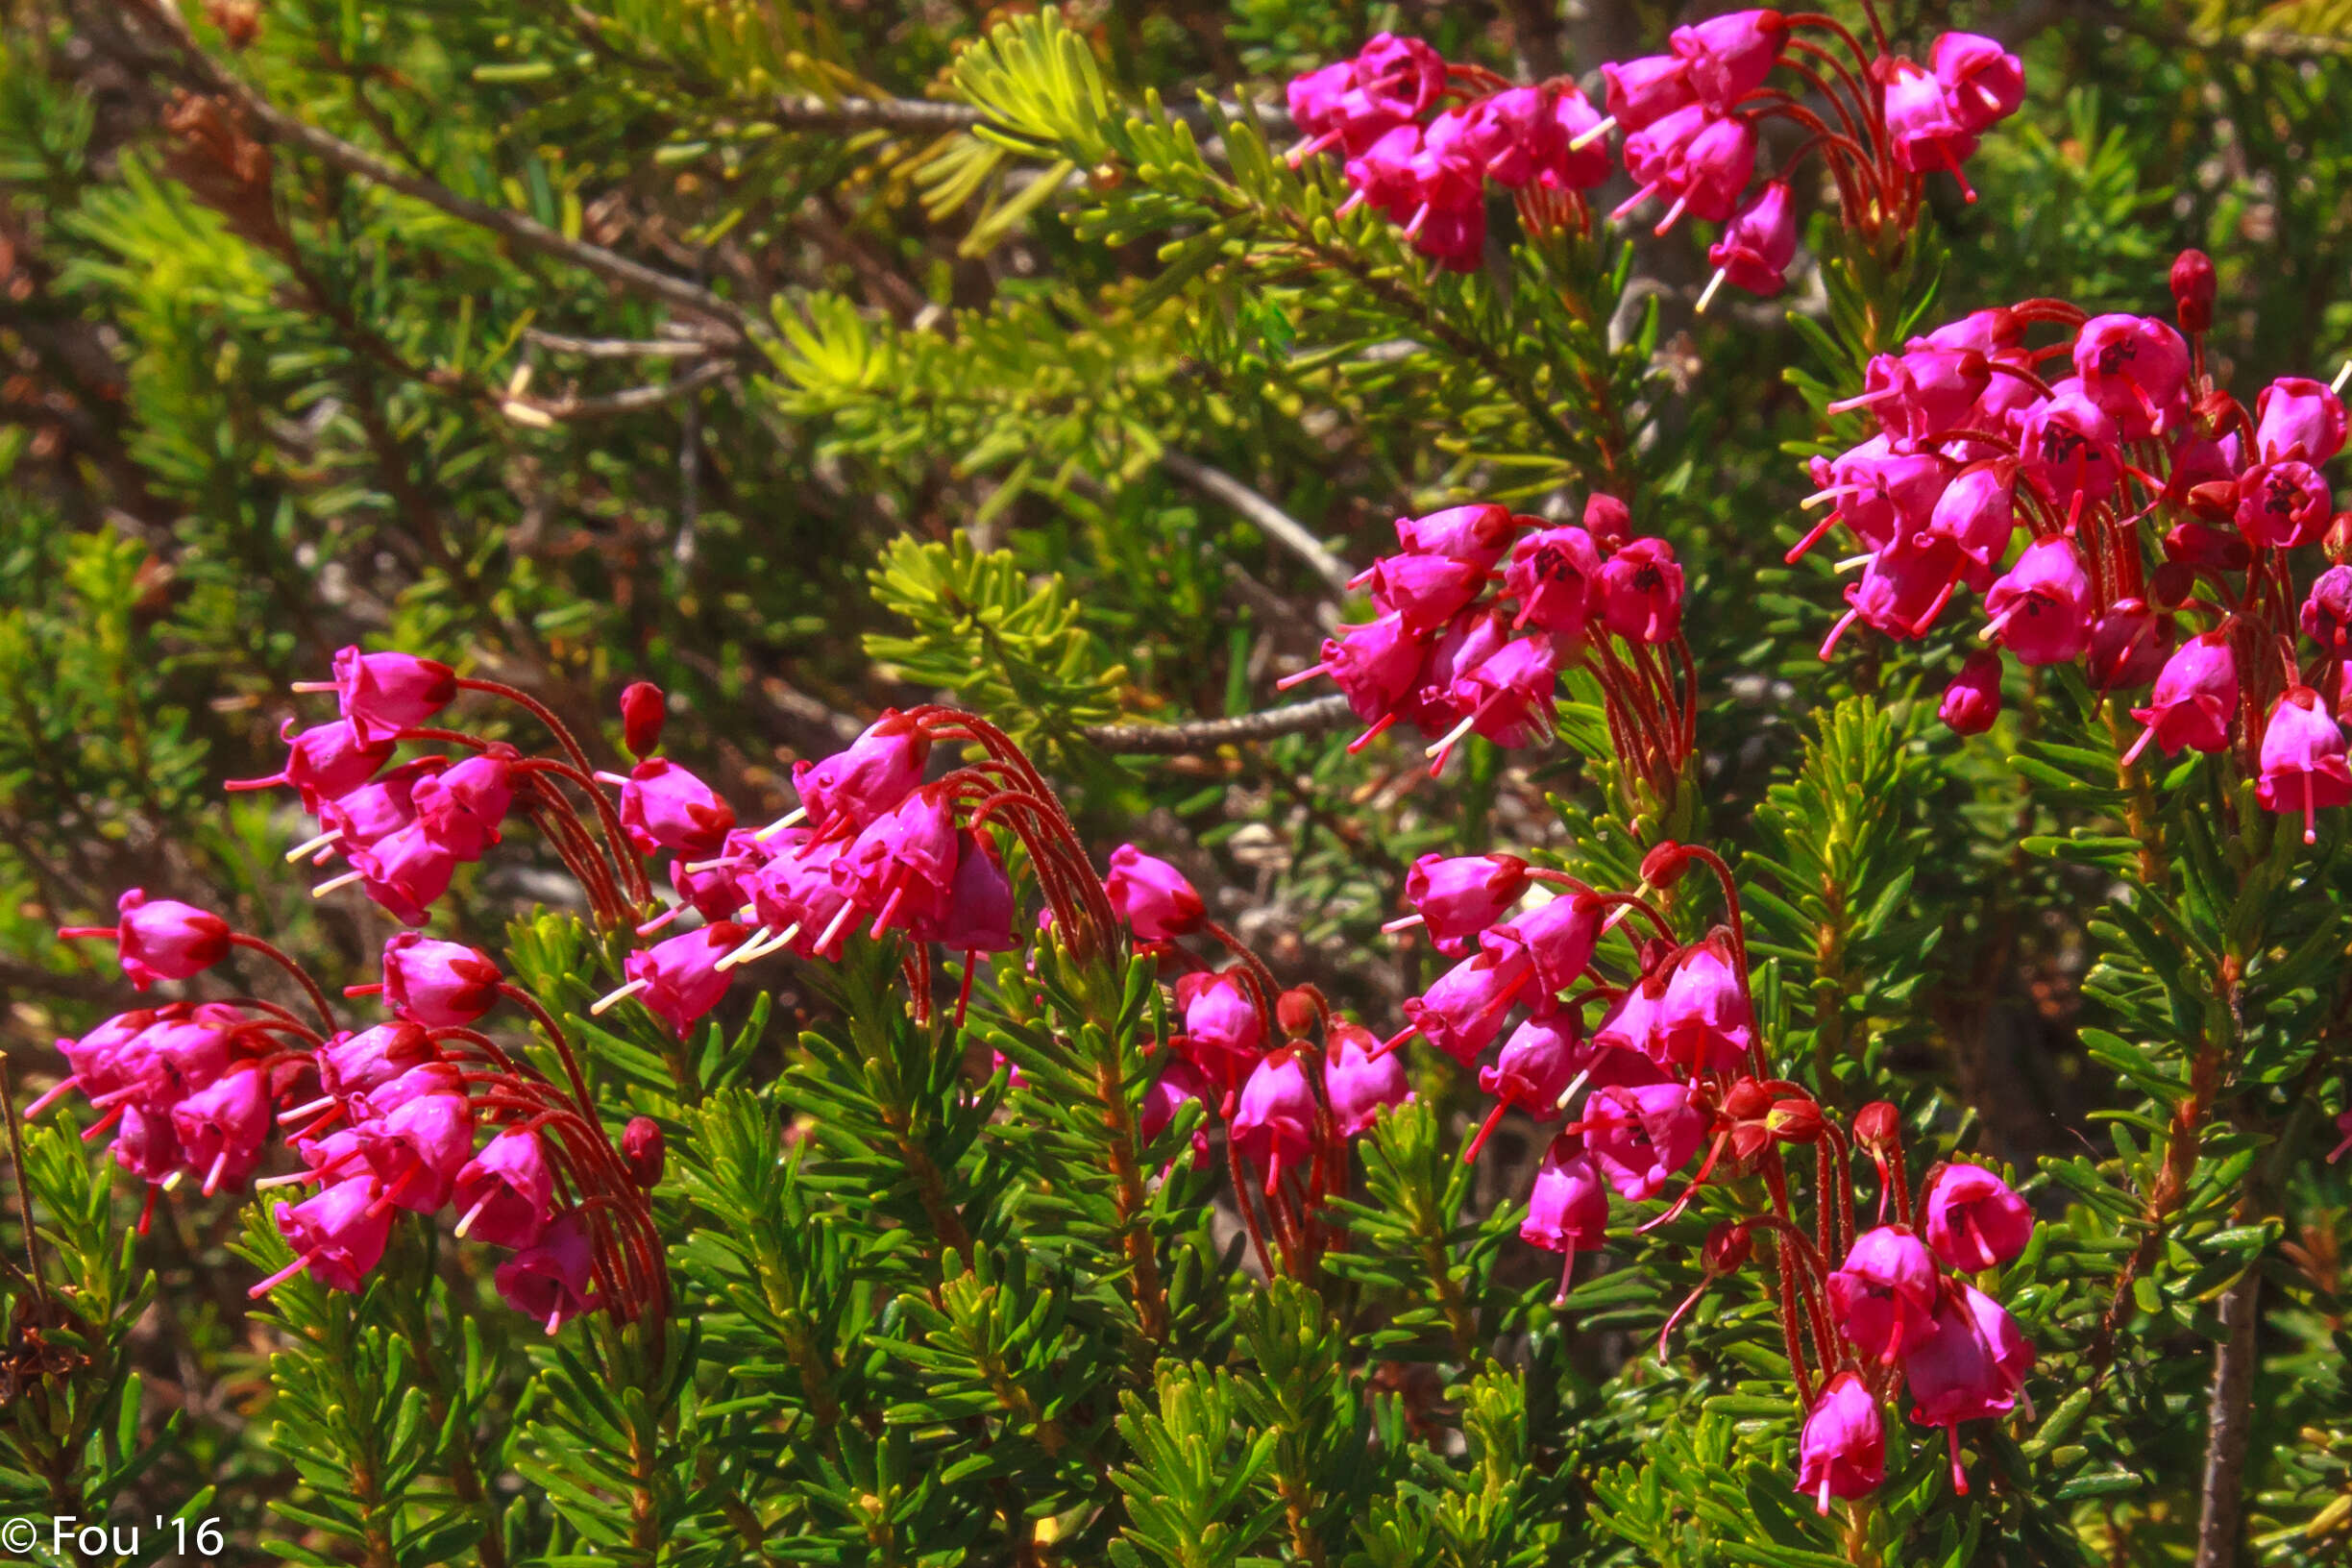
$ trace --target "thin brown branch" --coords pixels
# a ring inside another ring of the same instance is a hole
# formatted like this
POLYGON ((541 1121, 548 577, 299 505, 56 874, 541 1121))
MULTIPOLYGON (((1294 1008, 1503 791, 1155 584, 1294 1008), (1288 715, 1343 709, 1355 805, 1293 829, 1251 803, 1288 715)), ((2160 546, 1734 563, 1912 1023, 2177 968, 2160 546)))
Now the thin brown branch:
POLYGON ((1285 735, 1321 733, 1347 726, 1355 720, 1344 696, 1332 696, 1246 715, 1166 725, 1126 724, 1092 726, 1082 732, 1090 743, 1114 753, 1175 755, 1212 750, 1226 745, 1277 738, 1285 735))

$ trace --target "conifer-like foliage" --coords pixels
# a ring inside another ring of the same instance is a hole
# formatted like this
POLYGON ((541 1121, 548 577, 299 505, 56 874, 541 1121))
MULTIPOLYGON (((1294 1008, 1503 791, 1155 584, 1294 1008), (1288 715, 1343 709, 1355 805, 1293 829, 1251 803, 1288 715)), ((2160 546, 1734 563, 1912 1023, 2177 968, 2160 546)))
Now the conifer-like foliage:
POLYGON ((2352 877, 2344 866, 2352 501, 2338 369, 2352 358, 2352 12, 2317 0, 1836 1, 1812 13, 1639 0, 916 7, 851 0, 18 0, 0 56, 0 1562, 53 1563, 52 1518, 115 1527, 71 1560, 436 1564, 1821 1565, 2325 1564, 2352 1543, 2342 1138, 2352 1131, 2352 877))

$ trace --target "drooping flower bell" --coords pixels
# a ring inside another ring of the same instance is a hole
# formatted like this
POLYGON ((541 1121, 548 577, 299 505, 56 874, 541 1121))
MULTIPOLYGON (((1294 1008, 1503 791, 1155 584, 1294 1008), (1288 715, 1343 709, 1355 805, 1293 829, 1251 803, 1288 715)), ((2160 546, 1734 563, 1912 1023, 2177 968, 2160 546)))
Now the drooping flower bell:
POLYGON ((2006 553, 2016 527, 2014 495, 2015 464, 2006 460, 1968 466, 1955 476, 1936 502, 1924 531, 1930 537, 1947 540, 1982 574, 1973 584, 1980 589, 1988 583, 1991 572, 2006 553))
POLYGON ((1687 61, 1673 55, 1640 57, 1621 62, 1605 62, 1601 68, 1605 86, 1605 106, 1608 118, 1628 134, 1639 132, 1678 110, 1694 104, 1695 88, 1690 81, 1687 61))
POLYGON ((2076 503, 2101 501, 2115 492, 2122 465, 2115 422, 2071 380, 2055 387, 2053 396, 2032 405, 2020 421, 2018 443, 2024 473, 2063 510, 2070 510, 2076 503))
POLYGON ((1442 949, 1459 954, 1458 943, 1475 938, 1501 919, 1523 896, 1529 884, 1527 861, 1505 854, 1448 857, 1432 853, 1418 857, 1407 877, 1406 895, 1416 916, 1389 923, 1389 929, 1400 929, 1417 919, 1442 949))
POLYGON ((2002 1266, 2022 1252, 2030 1237, 2034 1218, 2029 1208, 1997 1174, 1973 1164, 1956 1163, 1944 1166, 1925 1196, 1925 1238, 1936 1256, 1948 1266, 1964 1274, 2002 1266))
POLYGON ((456 1176, 473 1154, 474 1117, 470 1101, 461 1093, 429 1093, 406 1101, 383 1115, 355 1124, 360 1153, 382 1187, 382 1202, 418 1213, 431 1213, 449 1202, 456 1176))
POLYGON ((1627 1201, 1639 1202, 1654 1197, 1666 1180, 1690 1162, 1705 1134, 1706 1116, 1692 1101, 1686 1085, 1671 1083, 1629 1087, 1614 1086, 1596 1090, 1586 1105, 1580 1126, 1589 1150, 1609 1183, 1627 1201))
POLYGON ((1473 562, 1438 554, 1397 554, 1380 558, 1372 570, 1368 588, 1381 610, 1400 616, 1403 633, 1415 639, 1428 637, 1469 605, 1484 588, 1490 573, 1473 562))
POLYGON ((437 1057, 431 1039, 418 1023, 404 1020, 333 1038, 315 1053, 322 1092, 338 1100, 370 1092, 437 1057))
POLYGON ((1677 27, 1668 37, 1673 55, 1686 63, 1689 85, 1702 103, 1727 113, 1761 86, 1779 60, 1789 36, 1789 22, 1777 10, 1756 9, 1724 13, 1692 25, 1677 27))
POLYGON ((265 777, 230 781, 223 787, 232 793, 289 785, 300 791, 304 810, 315 814, 323 801, 334 799, 368 782, 398 747, 395 741, 387 738, 366 746, 355 741, 349 723, 338 720, 294 732, 294 719, 287 718, 279 731, 289 749, 286 765, 279 773, 265 777))
POLYGON ((1864 391, 1828 405, 1828 413, 1841 413, 1868 406, 1890 440, 1917 443, 1926 441, 1963 420, 1988 386, 1992 375, 1987 357, 1973 350, 1928 346, 1895 355, 1875 355, 1866 367, 1864 391))
POLYGON ((2263 809, 2281 815, 2302 815, 2305 844, 2315 843, 2315 810, 2352 802, 2352 768, 2347 768, 2344 738, 2322 698, 2308 686, 2294 685, 2284 693, 2269 715, 2261 747, 2257 800, 2263 809))
POLYGON ((1589 1057, 1575 1010, 1559 1009, 1536 1015, 1522 1023, 1505 1042, 1494 1065, 1479 1069, 1479 1089, 1497 1101, 1464 1151, 1463 1160, 1474 1162, 1506 1111, 1514 1105, 1541 1121, 1557 1117, 1578 1072, 1589 1057))
POLYGON ((1555 996, 1578 982, 1586 972, 1603 929, 1606 909, 1599 898, 1582 892, 1553 897, 1481 936, 1482 947, 1500 956, 1522 949, 1533 963, 1535 990, 1555 996))
POLYGON ((135 991, 144 991, 158 981, 191 979, 224 958, 231 945, 231 928, 220 917, 174 899, 150 899, 141 889, 132 887, 119 895, 117 924, 111 928, 65 928, 60 936, 111 937, 117 943, 119 965, 135 991))
MULTIPOLYGON (((776 854, 806 843, 811 836, 805 829, 787 830, 786 836, 764 841, 754 832, 739 828, 728 833, 718 855, 700 862, 674 856, 670 863, 671 883, 682 903, 709 920, 731 918, 752 899, 750 880, 776 854)), ((640 927, 640 934, 650 934, 651 927, 640 927)))
POLYGON ((1578 1252, 1598 1251, 1605 1245, 1608 1213, 1606 1189, 1591 1157, 1574 1133, 1563 1132, 1550 1144, 1539 1164, 1529 1201, 1529 1212, 1520 1228, 1520 1238, 1540 1248, 1568 1255, 1557 1300, 1566 1298, 1567 1273, 1578 1252))
POLYGON ((1666 1059, 1696 1072, 1735 1070, 1745 1059, 1753 1040, 1752 1015, 1737 975, 1733 954, 1722 936, 1712 936, 1685 952, 1670 978, 1656 1014, 1655 1039, 1666 1059))
POLYGON ((1454 703, 1465 713, 1455 729, 1427 748, 1438 772, 1463 735, 1474 731, 1509 749, 1527 745, 1536 733, 1550 734, 1560 655, 1551 636, 1539 634, 1515 639, 1458 678, 1451 693, 1454 703))
POLYGON ((1264 1170, 1264 1190, 1270 1196, 1278 1190, 1283 1170, 1311 1158, 1315 1145, 1316 1102, 1307 1075, 1303 1046, 1289 1045, 1276 1049, 1259 1062, 1241 1090, 1238 1104, 1229 1126, 1229 1136, 1243 1157, 1264 1170))
POLYGON ((2073 348, 2073 363, 2084 393, 2110 416, 2123 439, 2136 440, 2169 429, 2185 406, 2184 393, 2191 367, 2186 346, 2172 327, 2153 318, 2125 314, 2092 317, 2079 331, 2073 348))
POLYGON ((1532 974, 1532 962, 1523 946, 1503 953, 1483 949, 1442 974, 1421 996, 1409 997, 1402 1006, 1411 1027, 1387 1044, 1389 1049, 1416 1031, 1466 1068, 1502 1030, 1510 1007, 1532 974))
POLYGON ((1984 649, 1972 653, 1944 691, 1938 712, 1943 723, 1957 734, 1969 737, 1990 729, 2001 711, 2001 663, 1999 655, 1984 649))
POLYGON ((1855 1240, 1841 1268, 1828 1275, 1827 1293, 1830 1315, 1840 1334, 1865 1357, 1889 1365, 1924 1344, 1933 1332, 1939 1278, 1933 1257, 1920 1239, 1899 1228, 1882 1227, 1865 1233, 1855 1240))
POLYGON ((1184 976, 1176 986, 1177 1000, 1184 1013, 1183 1049, 1210 1080, 1226 1089, 1237 1089, 1248 1079, 1265 1048, 1263 1021, 1246 985, 1243 971, 1235 969, 1209 973, 1196 972, 1184 976))
POLYGON ((297 1273, 306 1272, 325 1288, 356 1294, 362 1287, 365 1276, 380 1260, 388 1240, 393 1217, 390 1208, 377 1206, 377 1185, 371 1177, 359 1176, 333 1184, 299 1205, 276 1204, 273 1213, 281 1235, 297 1255, 294 1264, 252 1287, 248 1295, 257 1298, 297 1273))
MULTIPOLYGON (((1409 554, 1443 556, 1462 561, 1483 571, 1491 571, 1509 548, 1518 524, 1507 507, 1487 502, 1447 508, 1416 518, 1400 517, 1393 523, 1401 551, 1409 554)), ((1350 584, 1359 587, 1372 580, 1370 568, 1350 584)))
POLYGON ((2341 451, 2346 441, 2347 420, 2343 401, 2325 383, 2298 376, 2275 379, 2257 395, 2254 453, 2266 462, 2293 458, 2312 465, 2323 464, 2341 451))
POLYGON ((370 846, 418 820, 413 796, 416 785, 448 766, 444 756, 420 757, 387 771, 376 779, 319 805, 317 814, 326 832, 310 842, 331 852, 338 851, 348 857, 355 850, 370 846))
POLYGON ((1505 593, 1519 603, 1512 629, 1533 625, 1546 631, 1570 636, 1581 634, 1600 606, 1599 579, 1603 569, 1602 554, 1585 529, 1562 526, 1524 534, 1514 545, 1504 581, 1505 593))
POLYGON ((272 1120, 266 1075, 257 1069, 227 1072, 177 1103, 170 1112, 171 1124, 187 1168, 202 1173, 202 1191, 206 1197, 245 1181, 261 1160, 272 1120))
POLYGON ((731 807, 694 773, 666 759, 656 758, 638 763, 623 783, 620 814, 623 830, 639 853, 650 856, 665 848, 689 859, 704 859, 719 853, 737 819, 731 807))
POLYGON ((1533 183, 1542 169, 1558 159, 1566 136, 1543 88, 1525 86, 1505 89, 1475 102, 1467 110, 1463 137, 1468 153, 1482 167, 1485 178, 1506 188, 1518 189, 1533 183))
POLYGON ((731 974, 718 964, 749 934, 740 924, 723 920, 629 953, 623 964, 627 985, 604 1000, 625 993, 639 994, 645 1006, 683 1040, 693 1025, 717 1006, 728 988, 731 974))
MULTIPOLYGON (((950 797, 944 787, 931 786, 911 792, 891 811, 869 823, 830 869, 834 884, 860 912, 874 912, 869 935, 877 939, 888 929, 911 929, 943 914, 954 881, 960 849, 950 797)), ((819 948, 831 950, 833 931, 820 936, 819 948)))
MULTIPOLYGON (((1146 1090, 1139 1111, 1139 1131, 1145 1145, 1156 1142, 1172 1123, 1184 1105, 1197 1101, 1206 1102, 1222 1094, 1191 1062, 1181 1057, 1169 1060, 1146 1090)), ((1210 1148, 1205 1122, 1195 1124, 1189 1139, 1196 1170, 1209 1158, 1210 1148)))
POLYGON ((1009 951, 1015 944, 1014 927, 1017 911, 1012 886, 996 857, 992 844, 968 829, 958 829, 956 866, 943 905, 936 919, 924 921, 916 928, 917 937, 967 954, 1009 951))
POLYGON ((2324 478, 2308 462, 2289 459, 2265 462, 2248 469, 2238 480, 2234 523, 2250 545, 2281 550, 2298 549, 2316 542, 2329 527, 2333 498, 2324 478))
MULTIPOLYGON (((455 698, 459 686, 453 670, 436 661, 403 652, 363 653, 355 647, 347 647, 334 653, 332 690, 337 694, 340 709, 357 746, 365 748, 397 740, 403 729, 425 723, 455 698)), ((320 689, 324 683, 297 683, 296 691, 320 689)))
POLYGON ((1914 542, 1918 536, 1902 535, 1871 555, 1859 581, 1845 590, 1850 611, 1835 624, 1820 649, 1821 657, 1827 659, 1848 628, 1857 620, 1893 638, 1905 641, 1922 637, 1950 600, 1966 560, 1947 540, 1930 538, 1924 547, 1914 542))
MULTIPOLYGON (((1961 163, 1975 152, 1978 137, 1960 120, 1941 80, 1906 59, 1889 60, 1882 100, 1882 114, 1893 143, 1894 158, 1901 167, 1922 174, 1948 172, 1959 180, 1961 163)), ((1975 194, 1962 179, 1963 194, 1972 203, 1975 194)))
POLYGON ((1850 1370, 1837 1373, 1821 1392, 1803 1426, 1800 1446, 1799 1490, 1815 1498, 1818 1513, 1827 1515, 1831 1498, 1853 1500, 1873 1493, 1884 1481, 1885 1428, 1878 1401, 1857 1374, 1850 1370))
POLYGON ((525 1128, 512 1128, 497 1136, 454 1174, 453 1201, 459 1213, 455 1234, 461 1239, 470 1238, 508 1248, 526 1247, 539 1240, 551 1216, 552 1177, 539 1135, 525 1128))
POLYGON ((513 773, 509 758, 493 751, 471 757, 417 781, 410 797, 417 818, 428 833, 460 860, 475 860, 501 840, 501 827, 513 799, 513 773))
POLYGON ((458 862, 457 853, 420 820, 409 822, 369 845, 349 848, 348 857, 366 895, 405 925, 418 928, 426 923, 432 904, 447 892, 458 862))
POLYGON ((1128 844, 1119 845, 1111 856, 1103 889, 1114 911, 1127 922, 1139 940, 1146 942, 1168 941, 1199 931, 1205 920, 1205 906, 1198 893, 1177 868, 1128 844))
POLYGON ((2146 728, 2122 757, 2128 766, 2151 740, 2169 757, 2186 747, 2208 753, 2226 749, 2241 695, 2236 657, 2226 633, 2208 632, 2189 640, 2166 664, 2155 679, 2148 706, 2132 710, 2132 717, 2146 728))
POLYGON ((2089 650, 2092 613, 2092 581, 2071 540, 2052 535, 2030 544, 2009 572, 1994 583, 1984 601, 1991 618, 1982 636, 1996 638, 2023 663, 2032 666, 2070 662, 2089 650))
POLYGON ((1661 973, 1644 976, 1629 987, 1593 1034, 1596 1047, 1638 1052, 1647 1059, 1662 1062, 1665 1054, 1657 1033, 1657 1019, 1669 976, 1661 973))
POLYGON ((2302 630, 2332 656, 2340 659, 2352 654, 2352 566, 2333 565, 2315 579, 2302 606, 2299 618, 2302 630))
POLYGON ((506 1306, 541 1324, 553 1335, 567 1321, 598 1306, 592 1287, 594 1250, 578 1210, 567 1210, 550 1221, 535 1243, 523 1249, 494 1269, 493 1284, 506 1306))
POLYGON ((502 974, 497 966, 485 953, 465 944, 428 938, 414 932, 401 932, 388 939, 381 953, 382 993, 386 1005, 403 1017, 430 1029, 470 1025, 496 1004, 502 974))
POLYGON ((1601 616, 1610 631, 1630 642, 1659 644, 1671 641, 1679 634, 1684 575, 1668 541, 1648 535, 1630 541, 1611 554, 1603 567, 1598 585, 1601 616))
POLYGON ((1560 135, 1553 144, 1553 155, 1538 171, 1537 182, 1546 189, 1579 191, 1590 190, 1605 183, 1614 170, 1609 151, 1597 134, 1602 115, 1573 83, 1561 83, 1552 94, 1551 111, 1560 135))
POLYGON ((109 1119, 118 1118, 110 1152, 117 1166, 135 1178, 157 1186, 170 1179, 175 1171, 184 1169, 184 1156, 170 1110, 131 1100, 118 1107, 109 1119))
POLYGON ((1729 218, 1721 236, 1709 248, 1707 259, 1716 272, 1701 297, 1699 308, 1703 310, 1722 282, 1727 282, 1755 296, 1773 299, 1783 291, 1798 241, 1795 201, 1790 186, 1783 180, 1773 180, 1760 186, 1729 218))
POLYGON ((2103 693, 2145 685, 2158 675, 2173 651, 2174 624, 2170 615, 2161 615, 2142 599, 2127 597, 2115 600, 2094 621, 2086 661, 2086 673, 2094 690, 2103 693))
POLYGON ((1818 490, 1806 504, 1827 501, 1836 503, 1820 524, 1783 558, 1792 563, 1831 527, 1842 523, 1872 550, 1883 550, 1899 540, 1906 541, 1926 527, 1953 471, 1951 461, 1933 452, 1898 452, 1883 431, 1832 459, 1812 458, 1809 471, 1818 490))
POLYGON ((1326 1096, 1342 1137, 1354 1138, 1368 1130, 1381 1115, 1412 1099, 1403 1059, 1394 1053, 1378 1053, 1379 1039, 1360 1025, 1346 1020, 1335 1020, 1327 1031, 1323 1071, 1326 1096))
POLYGON ((1954 1490, 1964 1496, 1969 1488, 1959 1455, 1956 1429, 1958 1422, 2004 1415, 2015 1407, 2017 1393, 2034 1360, 2033 1350, 2003 1309, 1969 1285, 1957 1283, 1941 1292, 1928 1335, 1904 1356, 1904 1373, 1914 1402, 1913 1420, 1947 1428, 1954 1490))
POLYGON ((1965 131, 1979 134, 2017 110, 2024 99, 2025 86, 2021 61, 1993 37, 1952 31, 1937 37, 1930 49, 1929 67, 1946 95, 1953 120, 1965 131))
POLYGON ((849 836, 896 806, 920 782, 933 743, 919 724, 895 709, 888 709, 844 750, 816 763, 796 762, 792 779, 811 825, 821 837, 849 836))

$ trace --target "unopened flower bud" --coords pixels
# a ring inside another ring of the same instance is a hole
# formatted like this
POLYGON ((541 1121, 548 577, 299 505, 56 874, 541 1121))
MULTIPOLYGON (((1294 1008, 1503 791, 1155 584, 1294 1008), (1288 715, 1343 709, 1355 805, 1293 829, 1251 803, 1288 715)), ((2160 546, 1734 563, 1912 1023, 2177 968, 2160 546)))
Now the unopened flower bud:
POLYGON ((1631 520, 1629 508, 1626 502, 1613 496, 1596 493, 1587 499, 1581 525, 1596 541, 1612 548, 1623 543, 1629 536, 1631 520))
POLYGON ((2150 597, 2152 602, 2165 609, 2177 608, 2186 601, 2193 591, 2196 580, 2194 568, 2186 562, 2169 561, 2157 568, 2150 579, 2150 597))
POLYGON ((2340 565, 2352 560, 2352 509, 2336 513, 2322 538, 2323 551, 2331 564, 2340 565))
POLYGON ((2172 264, 2169 276, 2170 288, 2176 303, 2177 319, 2182 331, 2193 334, 2210 331, 2217 289, 2216 272, 2212 259, 2201 251, 2191 249, 2182 252, 2172 264))
POLYGON ((1660 889, 1671 887, 1683 873, 1689 865, 1690 857, 1688 850, 1673 841, 1665 841, 1654 847, 1645 855, 1640 868, 1640 876, 1643 883, 1651 887, 1660 889))
POLYGON ((1748 1229, 1742 1225, 1727 1221, 1720 1222, 1709 1231, 1703 1247, 1703 1265, 1709 1273, 1720 1274, 1733 1272, 1744 1266, 1752 1253, 1752 1241, 1748 1229))
POLYGON ((630 1182, 642 1189, 649 1190, 659 1184, 665 1166, 665 1141, 661 1127, 650 1118, 641 1115, 632 1118, 625 1125, 621 1144, 621 1150, 630 1182))
POLYGON ((1761 1081, 1752 1078, 1743 1078, 1732 1085, 1723 1098, 1722 1109, 1726 1115, 1735 1120, 1752 1120, 1767 1114, 1773 1105, 1773 1093, 1761 1081))
POLYGON ((1866 1148, 1876 1149, 1896 1146, 1899 1141, 1899 1115, 1896 1107, 1885 1101, 1876 1101, 1864 1106, 1856 1115, 1853 1121, 1853 1135, 1857 1143, 1866 1148))
POLYGON ((642 761, 658 746, 666 718, 666 698, 659 687, 646 680, 628 685, 620 696, 619 707, 624 726, 625 747, 633 759, 642 761))
POLYGON ((1766 1125, 1776 1138, 1784 1142, 1809 1144, 1819 1139, 1823 1126, 1823 1117, 1819 1105, 1809 1099, 1784 1098, 1774 1103, 1766 1118, 1766 1125))
POLYGON ((1291 1039, 1303 1038, 1312 1030, 1316 1017, 1312 997, 1304 990, 1290 990, 1281 992, 1277 1002, 1277 1019, 1286 1037, 1291 1039))

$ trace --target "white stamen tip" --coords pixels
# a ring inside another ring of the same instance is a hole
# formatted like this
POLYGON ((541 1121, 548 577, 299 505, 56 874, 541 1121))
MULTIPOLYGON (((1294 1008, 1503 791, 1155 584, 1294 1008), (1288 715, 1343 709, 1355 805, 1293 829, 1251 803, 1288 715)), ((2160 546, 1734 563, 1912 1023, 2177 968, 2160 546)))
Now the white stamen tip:
POLYGON ((323 897, 342 888, 365 880, 364 872, 352 870, 314 887, 311 891, 311 895, 314 899, 323 897))
POLYGON ((633 980, 600 998, 590 1006, 591 1017, 600 1016, 628 997, 648 989, 652 982, 643 978, 633 980))
POLYGON ((289 865, 336 842, 341 836, 340 829, 331 829, 307 840, 285 852, 283 859, 289 865))
POLYGON ((1719 268, 1714 274, 1699 298, 1694 311, 1694 315, 1704 315, 1717 293, 1727 277, 1727 271, 1719 268))
POLYGON ((759 829, 753 835, 755 841, 763 842, 806 819, 807 813, 805 808, 796 808, 796 810, 759 829))

